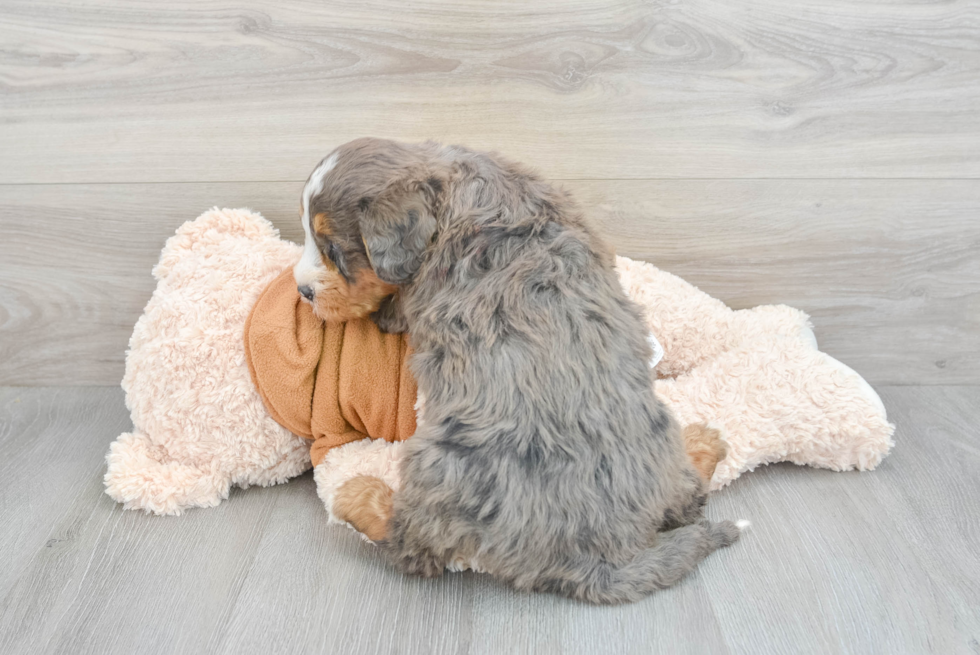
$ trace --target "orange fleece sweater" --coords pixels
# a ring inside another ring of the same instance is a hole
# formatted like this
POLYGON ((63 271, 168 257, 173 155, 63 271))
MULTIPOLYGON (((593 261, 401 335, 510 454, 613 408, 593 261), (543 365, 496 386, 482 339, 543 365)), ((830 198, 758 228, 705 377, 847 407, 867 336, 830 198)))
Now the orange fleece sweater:
POLYGON ((313 440, 310 454, 315 467, 329 449, 366 437, 390 441, 403 441, 415 433, 417 386, 406 365, 411 352, 405 335, 383 334, 372 321, 364 319, 329 325, 322 323, 298 294, 291 270, 287 269, 263 291, 246 321, 244 335, 246 359, 252 379, 272 417, 291 432, 313 440))

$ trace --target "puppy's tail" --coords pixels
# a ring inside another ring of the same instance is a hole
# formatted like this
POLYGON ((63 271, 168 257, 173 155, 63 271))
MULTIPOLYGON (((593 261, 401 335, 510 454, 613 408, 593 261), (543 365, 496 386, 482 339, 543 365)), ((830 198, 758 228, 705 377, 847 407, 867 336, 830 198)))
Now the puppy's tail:
POLYGON ((346 481, 336 492, 333 503, 333 513, 340 520, 348 522, 357 530, 375 542, 383 540, 387 534, 388 522, 392 514, 392 501, 393 491, 382 479, 372 476, 359 476, 346 481))
POLYGON ((598 559, 583 569, 572 571, 560 578, 541 579, 535 586, 539 590, 552 592, 572 598, 597 604, 614 604, 637 601, 656 590, 672 586, 696 567, 699 562, 718 548, 726 547, 738 540, 742 528, 730 521, 713 522, 702 521, 659 534, 658 545, 638 553, 631 562, 618 567, 598 559))

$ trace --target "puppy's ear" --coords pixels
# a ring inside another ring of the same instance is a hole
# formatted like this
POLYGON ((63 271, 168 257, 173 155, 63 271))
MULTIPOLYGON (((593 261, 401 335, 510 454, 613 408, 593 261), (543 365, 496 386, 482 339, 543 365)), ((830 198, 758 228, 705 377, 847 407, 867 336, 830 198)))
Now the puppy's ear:
POLYGON ((405 284, 411 281, 419 270, 426 250, 436 232, 434 208, 443 185, 439 180, 429 177, 415 177, 393 182, 376 198, 362 200, 359 226, 371 264, 380 279, 391 284, 405 284))

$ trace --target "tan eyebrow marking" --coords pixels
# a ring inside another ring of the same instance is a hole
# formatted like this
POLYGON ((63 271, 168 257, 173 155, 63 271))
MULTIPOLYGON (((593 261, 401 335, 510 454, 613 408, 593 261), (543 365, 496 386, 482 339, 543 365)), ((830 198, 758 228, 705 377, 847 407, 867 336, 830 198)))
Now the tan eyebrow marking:
MULTIPOLYGON (((313 233, 330 236, 331 232, 326 212, 321 212, 314 215, 312 223, 313 233)), ((321 260, 325 267, 332 272, 339 271, 336 265, 318 245, 317 249, 320 255, 321 260)))
POLYGON ((331 233, 328 217, 326 213, 321 212, 316 214, 313 221, 313 228, 315 232, 326 235, 330 235, 331 233))
POLYGON ((367 258, 369 263, 373 270, 373 262, 371 256, 371 254, 364 236, 361 234, 361 240, 364 247, 367 258))

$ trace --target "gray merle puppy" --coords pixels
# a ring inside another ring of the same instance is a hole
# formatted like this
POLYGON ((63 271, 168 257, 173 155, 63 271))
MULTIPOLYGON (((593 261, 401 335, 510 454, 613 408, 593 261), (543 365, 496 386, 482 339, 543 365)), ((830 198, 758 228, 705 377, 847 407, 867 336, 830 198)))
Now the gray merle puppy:
POLYGON ((325 321, 371 316, 384 331, 408 331, 415 354, 411 366, 426 405, 417 432, 406 444, 399 491, 393 492, 380 479, 360 477, 346 483, 336 494, 334 512, 374 538, 401 571, 428 576, 439 575, 447 564, 468 560, 519 589, 549 591, 595 603, 631 602, 677 582, 708 554, 737 540, 740 530, 732 521, 709 522, 701 518, 706 489, 687 457, 677 421, 653 393, 646 332, 639 308, 626 298, 614 269, 614 254, 568 196, 523 167, 493 154, 434 144, 408 145, 380 139, 361 139, 343 145, 321 162, 308 181, 301 199, 306 251, 294 270, 299 291, 325 321))

